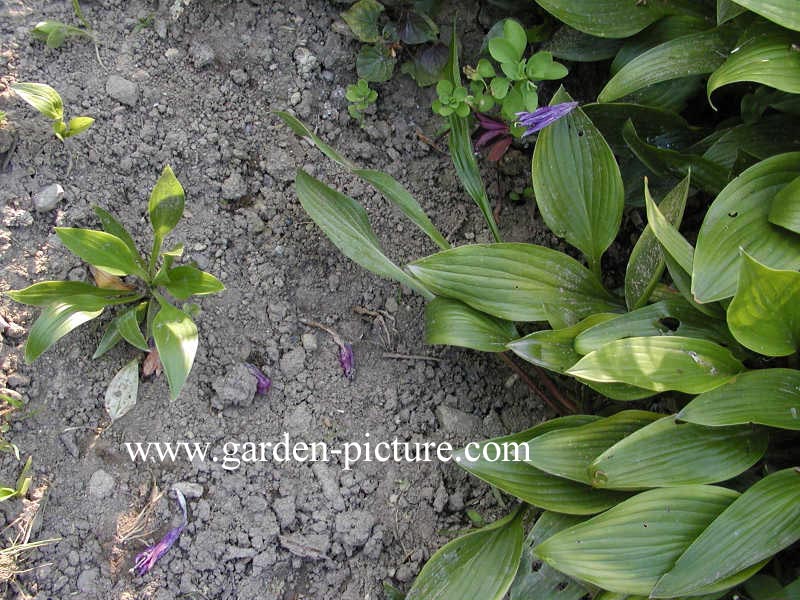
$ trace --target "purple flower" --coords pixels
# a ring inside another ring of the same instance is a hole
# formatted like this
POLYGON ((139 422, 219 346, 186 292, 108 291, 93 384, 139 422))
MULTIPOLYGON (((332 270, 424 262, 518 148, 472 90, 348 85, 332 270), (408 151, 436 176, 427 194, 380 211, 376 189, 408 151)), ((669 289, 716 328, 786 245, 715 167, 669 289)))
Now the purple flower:
POLYGON ((479 123, 479 127, 476 133, 478 137, 475 142, 475 147, 479 149, 491 145, 487 158, 491 161, 498 161, 505 153, 512 142, 512 137, 507 124, 503 122, 490 117, 481 113, 476 113, 476 117, 479 123))
POLYGON ((351 344, 345 342, 340 345, 339 359, 344 375, 349 379, 353 379, 355 371, 353 350, 351 344))
POLYGON ((524 132, 523 137, 534 133, 549 125, 570 113, 579 104, 576 102, 568 102, 554 105, 541 107, 532 112, 517 112, 518 123, 528 129, 524 132))
POLYGON ((258 394, 263 395, 267 393, 271 386, 271 380, 257 367, 249 363, 244 363, 257 380, 257 386, 256 390, 258 394))
POLYGON ((149 572, 155 564, 172 546, 177 540, 187 523, 187 513, 185 497, 178 489, 175 490, 178 503, 183 515, 183 521, 181 525, 173 528, 157 543, 148 547, 136 556, 133 570, 137 575, 142 576, 149 572))

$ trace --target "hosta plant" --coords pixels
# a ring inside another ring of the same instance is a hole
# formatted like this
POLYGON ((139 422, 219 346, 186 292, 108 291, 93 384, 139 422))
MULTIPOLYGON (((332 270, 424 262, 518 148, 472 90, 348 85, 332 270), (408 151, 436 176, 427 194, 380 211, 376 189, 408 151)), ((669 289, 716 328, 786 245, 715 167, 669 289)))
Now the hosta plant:
POLYGON ((64 110, 62 98, 55 89, 45 84, 36 83, 20 82, 11 85, 11 89, 23 100, 53 122, 52 129, 57 138, 62 141, 85 131, 94 124, 94 118, 84 116, 72 117, 68 122, 64 122, 64 110))
POLYGON ((8 292, 11 298, 21 303, 43 307, 43 311, 31 328, 25 346, 25 360, 30 363, 62 337, 83 323, 99 317, 108 309, 116 309, 116 314, 109 322, 94 354, 94 359, 103 355, 123 340, 146 353, 151 351, 149 340, 153 341, 173 398, 177 398, 191 370, 198 344, 198 330, 190 315, 197 309, 192 305, 176 306, 175 302, 222 291, 224 287, 216 277, 188 264, 174 267, 174 263, 183 253, 183 245, 179 244, 167 250, 162 247, 165 239, 178 223, 183 215, 185 199, 184 190, 170 167, 166 166, 151 193, 148 206, 153 242, 149 258, 140 253, 132 237, 112 214, 97 206, 94 210, 103 227, 103 231, 77 228, 56 228, 56 235, 70 251, 90 265, 96 284, 79 281, 44 281, 18 291, 8 292))

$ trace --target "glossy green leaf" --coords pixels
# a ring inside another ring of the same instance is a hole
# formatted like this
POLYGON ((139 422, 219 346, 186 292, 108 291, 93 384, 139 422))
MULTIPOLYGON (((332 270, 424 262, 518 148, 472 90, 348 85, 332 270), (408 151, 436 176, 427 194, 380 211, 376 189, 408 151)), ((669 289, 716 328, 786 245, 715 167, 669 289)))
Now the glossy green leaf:
POLYGON ((91 127, 95 120, 94 118, 82 116, 74 117, 68 122, 67 129, 67 137, 71 137, 79 134, 85 131, 91 127))
POLYGON ((88 263, 105 271, 112 275, 122 276, 131 273, 146 279, 146 275, 129 248, 123 240, 107 232, 77 228, 70 228, 56 227, 55 231, 62 243, 74 254, 88 263))
POLYGON ((480 598, 484 600, 501 600, 510 586, 519 565, 524 535, 522 520, 524 510, 519 509, 512 515, 483 528, 455 539, 438 550, 425 565, 406 596, 406 600, 463 600, 468 597, 480 598))
POLYGON ((651 594, 651 598, 670 598, 684 594, 688 595, 748 568, 770 557, 800 539, 800 472, 794 467, 770 474, 748 489, 714 520, 679 558, 672 569, 660 579, 651 594))
POLYGON ((606 450, 635 431, 657 420, 661 415, 646 411, 630 410, 621 412, 609 417, 580 426, 548 432, 536 437, 527 443, 528 449, 527 462, 533 466, 552 475, 589 485, 593 484, 588 470, 593 461, 606 450))
POLYGON ((796 31, 800 31, 800 13, 795 0, 733 0, 738 4, 782 26, 796 31))
MULTIPOLYGON (((616 236, 620 225, 624 199, 624 192, 621 175, 612 151, 599 131, 580 108, 575 108, 571 113, 541 131, 535 147, 532 163, 532 176, 537 204, 546 224, 554 233, 582 251, 591 265, 599 271, 600 258, 616 236)), ((553 97, 551 105, 573 100, 562 88, 553 97)))
POLYGON ((406 216, 435 242, 441 249, 446 249, 451 246, 430 220, 420 205, 400 183, 388 174, 375 170, 359 168, 336 150, 324 142, 309 129, 306 125, 290 114, 285 112, 275 113, 298 135, 308 139, 317 146, 320 151, 332 160, 368 182, 402 210, 406 216))
POLYGON ((669 174, 682 178, 691 175, 693 183, 711 194, 717 194, 728 182, 728 170, 721 166, 701 156, 669 149, 657 147, 647 143, 639 136, 632 122, 628 121, 623 128, 623 137, 631 152, 654 173, 661 175, 669 174))
POLYGON ((160 360, 169 384, 171 400, 176 400, 188 376, 193 364, 198 344, 198 333, 196 325, 186 313, 164 302, 161 306, 153 321, 153 336, 160 360))
POLYGON ((730 331, 741 344, 754 351, 767 356, 787 356, 795 353, 800 346, 800 272, 770 269, 752 258, 746 253, 742 253, 741 265, 737 292, 728 308, 727 318, 730 331))
POLYGON ((57 302, 46 307, 30 329, 25 346, 25 361, 30 364, 59 339, 82 324, 99 316, 105 307, 104 301, 94 296, 82 295, 76 295, 69 298, 67 302, 57 302))
POLYGON ((59 120, 63 118, 63 102, 58 92, 48 85, 36 83, 19 82, 11 85, 11 88, 18 96, 45 116, 53 120, 59 120))
POLYGON ((800 238, 768 222, 771 201, 776 193, 800 174, 800 153, 796 152, 773 156, 748 169, 726 186, 708 210, 699 233, 693 262, 692 291, 697 301, 706 303, 730 297, 735 293, 740 267, 739 250, 743 249, 754 258, 769 267, 781 269, 797 269, 800 265, 800 238))
POLYGON ((765 430, 749 426, 737 427, 713 428, 687 423, 676 423, 674 416, 667 416, 632 433, 609 448, 594 460, 589 468, 589 476, 594 487, 621 490, 632 490, 656 487, 673 487, 681 485, 713 483, 733 478, 746 470, 762 458, 767 448, 768 438, 765 430))
POLYGON ((98 206, 94 206, 93 210, 100 221, 104 231, 117 237, 124 242, 129 249, 131 254, 143 268, 147 267, 139 252, 135 242, 130 234, 118 220, 109 212, 98 206))
POLYGON ((602 38, 581 32, 564 24, 541 48, 551 53, 554 57, 565 60, 577 62, 592 62, 606 60, 614 57, 621 45, 621 40, 602 38))
POLYGON ((697 424, 716 427, 739 425, 752 423, 790 430, 800 430, 800 371, 794 369, 772 368, 741 373, 724 385, 698 396, 677 414, 675 418, 697 424))
POLYGON ((525 443, 539 436, 555 430, 566 430, 597 421, 599 417, 584 415, 572 415, 547 421, 535 427, 516 434, 469 444, 466 448, 455 451, 452 456, 457 465, 478 478, 532 505, 561 513, 580 515, 595 514, 611 507, 627 497, 624 493, 606 490, 597 490, 583 484, 551 475, 523 461, 527 454, 525 443))
POLYGON ((34 284, 21 290, 7 292, 8 296, 20 303, 37 306, 43 306, 66 301, 73 296, 95 296, 99 302, 103 302, 107 305, 119 303, 120 300, 131 301, 135 300, 137 295, 129 293, 125 293, 119 290, 97 287, 88 283, 77 281, 47 281, 34 284))
MULTIPOLYGON (((119 325, 120 321, 127 314, 123 312, 110 321, 91 359, 96 359, 102 356, 115 347, 123 338, 120 332, 119 325)), ((137 321, 141 323, 144 319, 151 301, 141 303, 133 309, 136 311, 137 321)))
POLYGON ((379 27, 379 19, 380 13, 384 11, 383 5, 379 2, 375 0, 358 0, 347 10, 341 13, 341 17, 348 25, 356 38, 360 41, 370 43, 379 41, 382 37, 379 27))
POLYGON ((648 226, 653 232, 665 252, 687 273, 691 273, 694 259, 694 249, 691 245, 666 218, 655 204, 650 194, 647 180, 645 180, 645 203, 647 212, 648 226))
POLYGON ((730 47, 730 40, 718 29, 712 29, 675 38, 648 50, 626 64, 610 79, 598 96, 598 102, 611 102, 651 85, 666 81, 689 76, 711 73, 722 65, 730 47))
POLYGON ((580 333, 575 340, 574 347, 577 354, 584 355, 602 348, 609 343, 625 338, 637 338, 667 336, 676 336, 708 340, 724 346, 733 346, 735 342, 723 321, 710 320, 708 316, 699 312, 679 296, 651 304, 619 316, 614 320, 598 324, 580 333))
POLYGON ((563 373, 581 359, 581 355, 575 349, 575 339, 582 332, 596 325, 618 318, 621 315, 608 313, 598 313, 589 316, 576 324, 565 328, 536 331, 522 338, 509 342, 506 347, 527 361, 558 373, 563 373))
MULTIPOLYGON (((650 225, 647 225, 634 246, 627 264, 625 276, 625 295, 627 307, 631 310, 645 306, 654 288, 661 278, 665 267, 662 248, 650 225)), ((690 176, 687 176, 671 191, 664 198, 659 206, 659 211, 673 227, 678 227, 682 220, 689 189, 690 176)))
POLYGON ((367 214, 363 207, 350 198, 329 187, 300 169, 296 177, 296 191, 303 208, 333 243, 344 255, 371 272, 400 282, 416 290, 428 299, 432 299, 433 295, 386 257, 381 250, 380 245, 369 223, 367 214))
POLYGON ((392 76, 396 62, 396 58, 391 53, 387 47, 381 44, 362 46, 356 58, 356 70, 359 78, 378 83, 388 81, 392 76))
MULTIPOLYGON (((746 81, 760 83, 790 93, 800 93, 800 52, 793 45, 797 40, 797 34, 771 25, 759 24, 747 31, 722 65, 713 72, 709 78, 707 86, 707 95, 710 101, 713 92, 723 86, 738 82, 746 81)), ((800 9, 795 5, 796 12, 800 13, 800 9)))
MULTIPOLYGON (((566 574, 613 592, 648 596, 660 577, 670 569, 683 552, 739 495, 734 491, 714 486, 692 485, 673 488, 662 488, 642 492, 596 517, 558 533, 535 548, 536 554, 552 567, 566 574)), ((695 564, 702 570, 708 563, 708 555, 695 564)), ((741 550, 737 543, 730 548, 736 551, 741 550)))
POLYGON ((414 45, 423 44, 427 42, 435 42, 438 38, 439 30, 435 22, 423 11, 415 10, 405 12, 397 23, 399 38, 402 43, 410 45, 414 45))
POLYGON ((525 539, 519 569, 510 590, 510 600, 580 600, 588 595, 590 591, 586 586, 540 562, 533 553, 533 548, 560 531, 581 522, 584 518, 547 511, 542 513, 525 539))
POLYGON ((733 169, 738 157, 744 152, 761 160, 782 153, 800 150, 800 139, 794 134, 800 127, 800 120, 790 115, 775 114, 767 116, 752 124, 741 124, 726 130, 706 149, 702 157, 729 169, 733 169))
POLYGON ((640 2, 636 0, 536 0, 539 5, 553 15, 560 21, 580 31, 600 37, 623 38, 633 35, 664 16, 686 12, 696 14, 703 9, 695 2, 686 2, 670 0, 660 0, 656 2, 640 2))
POLYGON ((457 300, 445 298, 435 298, 426 305, 425 314, 425 340, 427 344, 460 346, 486 352, 505 352, 507 343, 519 336, 513 323, 496 318, 476 310, 457 300))
POLYGON ((778 192, 774 197, 769 214, 769 221, 786 229, 795 233, 800 233, 800 177, 797 177, 778 192))
POLYGON ((716 0, 717 5, 716 8, 716 19, 717 25, 720 25, 735 18, 746 11, 745 8, 737 4, 732 0, 716 0))
POLYGON ((468 119, 452 114, 448 119, 450 126, 450 132, 448 140, 448 144, 452 160, 458 177, 465 189, 480 209, 492 233, 494 240, 499 242, 501 238, 478 166, 475 156, 471 138, 471 131, 468 119))
POLYGON ((167 270, 167 277, 168 281, 163 284, 169 293, 175 298, 179 300, 185 300, 194 295, 203 295, 221 292, 225 289, 224 285, 214 276, 191 266, 180 266, 167 270))
POLYGON ((163 170, 161 175, 153 189, 150 196, 148 206, 149 215, 154 234, 159 239, 163 239, 177 224, 183 215, 185 200, 185 194, 183 188, 170 167, 166 165, 163 170))
POLYGON ((585 356, 566 373, 580 379, 601 382, 619 382, 659 392, 672 390, 695 394, 710 390, 723 384, 736 374, 743 370, 743 366, 728 349, 707 340, 692 338, 672 336, 668 337, 646 337, 626 338, 612 342, 585 356))
POLYGON ((120 315, 115 325, 121 337, 138 349, 145 351, 149 351, 149 347, 140 329, 141 316, 143 312, 140 305, 129 309, 120 315))
POLYGON ((407 267, 424 286, 438 295, 458 299, 478 310, 511 321, 534 321, 553 320, 575 322, 595 312, 609 312, 619 308, 594 275, 574 259, 561 252, 532 244, 504 243, 469 245, 447 250, 413 262, 407 267))

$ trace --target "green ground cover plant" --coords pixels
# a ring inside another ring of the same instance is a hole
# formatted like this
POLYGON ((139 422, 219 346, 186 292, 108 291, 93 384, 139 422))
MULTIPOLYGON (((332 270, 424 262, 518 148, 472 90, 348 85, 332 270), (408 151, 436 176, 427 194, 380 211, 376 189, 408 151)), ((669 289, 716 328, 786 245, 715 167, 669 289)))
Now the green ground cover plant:
POLYGON ((72 117, 68 122, 64 122, 64 110, 62 98, 55 89, 45 84, 26 82, 19 82, 11 85, 11 89, 23 100, 38 111, 44 116, 52 121, 52 128, 55 136, 61 141, 84 132, 92 126, 95 118, 84 116, 72 117))
MULTIPOLYGON (((497 353, 512 352, 536 366, 586 385, 607 401, 603 415, 569 414, 516 434, 477 443, 483 454, 461 450, 459 466, 521 502, 505 518, 453 540, 432 556, 405 597, 409 600, 584 598, 727 598, 737 588, 754 600, 796 596, 798 564, 789 549, 800 539, 800 472, 796 444, 800 421, 800 372, 797 368, 800 313, 800 143, 797 138, 800 91, 800 5, 787 0, 729 2, 537 0, 562 26, 545 44, 552 56, 568 61, 606 61, 609 73, 596 101, 576 108, 564 85, 539 113, 516 115, 520 126, 527 120, 541 124, 531 161, 532 187, 543 222, 577 251, 579 258, 535 244, 503 242, 473 153, 471 117, 464 94, 454 35, 438 96, 450 129, 449 146, 456 172, 485 218, 495 242, 452 247, 401 183, 387 175, 358 167, 287 112, 278 114, 294 132, 312 141, 327 156, 377 189, 441 249, 401 267, 385 254, 360 204, 299 169, 295 189, 305 210, 342 253, 370 271, 413 288, 426 299, 426 341, 497 353), (624 213, 639 210, 647 224, 629 251, 623 285, 609 288, 604 256, 619 235, 624 213), (493 460, 501 444, 513 443, 522 454, 493 460)), ((527 73, 517 48, 506 62, 527 73)))

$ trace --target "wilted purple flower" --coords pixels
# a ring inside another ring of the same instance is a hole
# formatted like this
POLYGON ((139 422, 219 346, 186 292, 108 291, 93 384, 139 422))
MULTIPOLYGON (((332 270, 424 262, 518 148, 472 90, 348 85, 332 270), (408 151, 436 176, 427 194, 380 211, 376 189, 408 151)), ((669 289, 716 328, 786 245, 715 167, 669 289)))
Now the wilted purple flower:
POLYGON ((477 137, 475 143, 475 147, 479 149, 492 144, 487 159, 493 161, 498 161, 505 153, 512 142, 512 137, 508 125, 501 121, 492 118, 481 113, 476 113, 476 117, 479 123, 479 127, 476 133, 477 137))
POLYGON ((577 102, 567 102, 558 104, 551 106, 544 106, 539 108, 532 112, 517 112, 518 123, 528 129, 524 132, 523 137, 534 133, 549 125, 570 113, 578 104, 577 102))
POLYGON ((257 380, 257 386, 256 390, 258 394, 263 395, 267 393, 271 386, 271 380, 257 367, 249 363, 244 363, 257 380))
POLYGON ((353 350, 351 344, 345 342, 340 345, 339 360, 345 376, 349 379, 353 379, 355 371, 354 358, 353 350))
POLYGON ((180 526, 172 528, 158 543, 148 547, 136 556, 133 570, 137 575, 142 576, 149 572, 155 564, 172 546, 177 540, 180 535, 187 524, 187 511, 185 498, 181 491, 175 490, 178 503, 183 515, 183 520, 180 526))

